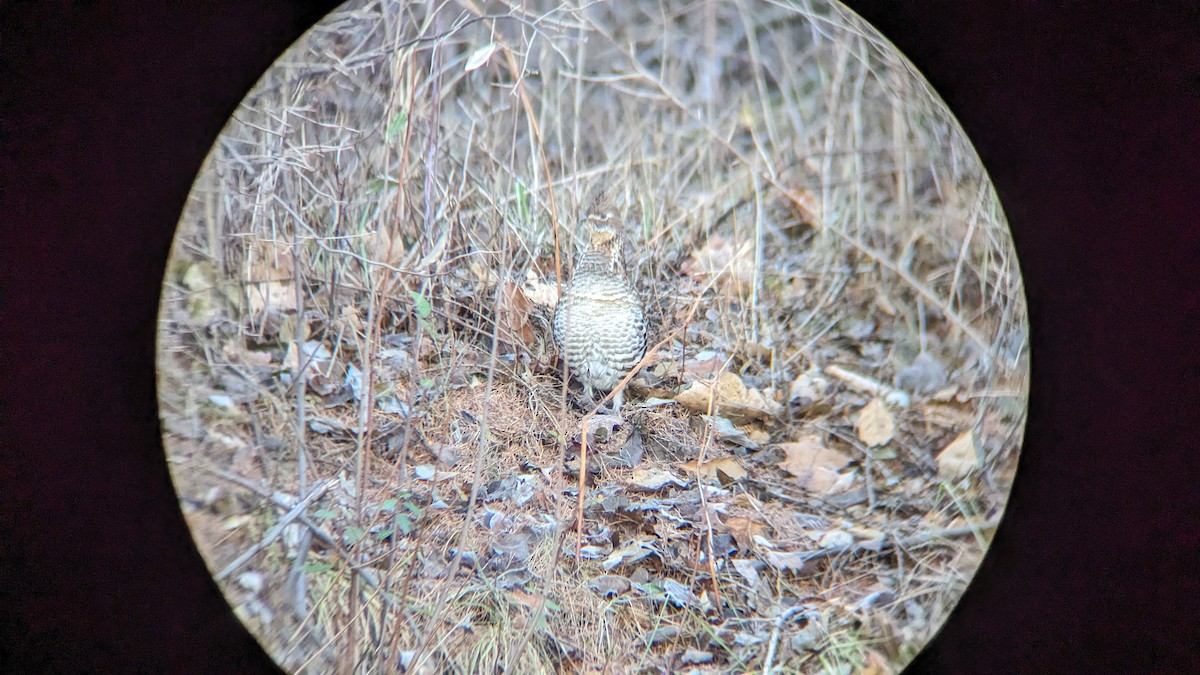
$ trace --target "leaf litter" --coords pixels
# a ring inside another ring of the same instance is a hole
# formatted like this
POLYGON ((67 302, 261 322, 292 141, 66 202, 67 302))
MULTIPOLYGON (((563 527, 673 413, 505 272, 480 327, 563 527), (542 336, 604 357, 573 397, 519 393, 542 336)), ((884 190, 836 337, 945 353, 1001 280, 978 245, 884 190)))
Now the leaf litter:
MULTIPOLYGON (((895 672, 936 629, 960 594, 1004 506, 1023 423, 1024 359, 994 360, 961 327, 1005 341, 1024 316, 1010 251, 988 249, 993 237, 943 243, 887 229, 846 225, 934 217, 954 224, 996 213, 992 194, 959 167, 843 180, 860 160, 891 167, 900 159, 825 150, 803 134, 763 155, 752 144, 777 137, 756 125, 789 118, 739 103, 713 125, 719 135, 677 122, 665 96, 662 126, 700 137, 716 173, 690 183, 647 159, 645 176, 614 160, 579 174, 630 188, 630 267, 648 308, 653 344, 677 331, 631 383, 622 414, 590 417, 588 466, 579 466, 581 406, 576 385, 564 386, 547 328, 557 295, 555 235, 564 274, 572 263, 575 196, 563 182, 551 194, 500 159, 524 127, 460 124, 475 103, 440 110, 452 137, 431 138, 424 93, 400 110, 376 108, 388 99, 348 100, 342 73, 314 78, 312 95, 325 103, 287 118, 320 146, 265 132, 275 117, 249 105, 215 157, 224 183, 190 201, 181 228, 186 258, 167 273, 160 392, 167 446, 185 514, 214 570, 256 553, 221 585, 239 614, 286 667, 336 671, 338 653, 369 660, 380 654, 411 672, 510 670, 516 662, 542 672, 574 672, 607 662, 619 673, 680 669, 819 672, 822 659, 837 659, 863 672, 895 672), (402 148, 437 147, 472 176, 435 174, 402 148), (330 115, 351 115, 358 105, 372 109, 362 141, 330 115), (266 538, 321 480, 329 489, 268 542, 266 538), (356 192, 314 182, 339 171, 376 188, 356 192), (576 480, 585 473, 580 560, 575 559, 576 480), (459 155, 450 145, 468 137, 495 145, 459 155), (209 212, 219 213, 225 250, 209 238, 209 212), (265 192, 280 207, 255 205, 251 185, 265 192), (331 128, 360 155, 337 154, 331 128), (518 176, 515 185, 475 180, 479 176, 518 176), (290 211, 303 202, 312 222, 299 223, 290 211), (497 661, 470 661, 484 644, 497 661)), ((455 27, 457 87, 505 76, 512 35, 455 27)), ((639 105, 654 107, 656 83, 594 31, 585 47, 626 68, 639 105)), ((614 115, 627 91, 601 77, 588 104, 614 115)), ((861 72, 867 95, 893 120, 890 98, 861 72)), ((385 29, 377 9, 341 18, 385 29)), ((854 19, 838 14, 833 20, 850 40, 854 19)), ((319 31, 316 38, 332 54, 345 47, 319 31)), ((619 26, 623 7, 596 8, 619 26)), ((690 157, 696 139, 664 151, 690 157)), ((435 45, 413 44, 423 60, 435 45)))

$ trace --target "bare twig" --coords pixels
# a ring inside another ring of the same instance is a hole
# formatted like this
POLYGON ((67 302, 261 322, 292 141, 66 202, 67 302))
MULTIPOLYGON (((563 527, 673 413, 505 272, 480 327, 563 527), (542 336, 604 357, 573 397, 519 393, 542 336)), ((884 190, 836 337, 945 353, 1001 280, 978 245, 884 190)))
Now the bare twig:
POLYGON ((313 486, 312 490, 271 528, 258 543, 248 549, 214 576, 219 581, 224 579, 277 539, 286 527, 304 513, 311 504, 325 493, 329 485, 329 481, 324 481, 313 486))

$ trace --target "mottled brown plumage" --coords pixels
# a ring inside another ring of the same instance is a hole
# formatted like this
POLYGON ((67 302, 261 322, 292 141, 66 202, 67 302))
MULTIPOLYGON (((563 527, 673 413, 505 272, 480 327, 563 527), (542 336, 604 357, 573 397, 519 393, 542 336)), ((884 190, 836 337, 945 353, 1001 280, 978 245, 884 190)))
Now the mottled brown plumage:
MULTIPOLYGON (((583 216, 589 228, 588 246, 577 257, 571 277, 558 301, 553 318, 553 330, 555 342, 571 374, 583 384, 588 399, 593 401, 593 389, 608 393, 637 364, 645 353, 647 334, 643 305, 627 275, 622 252, 621 224, 611 198, 602 193, 583 216)), ((613 413, 619 413, 623 397, 620 392, 613 398, 613 413)))

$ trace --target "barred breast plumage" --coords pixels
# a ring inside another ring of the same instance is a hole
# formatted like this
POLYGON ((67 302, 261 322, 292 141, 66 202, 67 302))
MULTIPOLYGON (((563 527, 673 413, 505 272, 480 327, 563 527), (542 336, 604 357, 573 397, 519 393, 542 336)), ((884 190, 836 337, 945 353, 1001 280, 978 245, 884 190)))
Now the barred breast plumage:
MULTIPOLYGON (((623 259, 617 214, 609 198, 602 193, 583 217, 590 227, 589 245, 577 258, 570 280, 564 288, 555 310, 552 325, 555 343, 571 374, 582 384, 589 399, 593 396, 593 388, 608 393, 641 360, 646 348, 647 330, 642 302, 628 277, 623 259)), ((613 398, 613 411, 619 412, 623 396, 619 393, 613 398)))

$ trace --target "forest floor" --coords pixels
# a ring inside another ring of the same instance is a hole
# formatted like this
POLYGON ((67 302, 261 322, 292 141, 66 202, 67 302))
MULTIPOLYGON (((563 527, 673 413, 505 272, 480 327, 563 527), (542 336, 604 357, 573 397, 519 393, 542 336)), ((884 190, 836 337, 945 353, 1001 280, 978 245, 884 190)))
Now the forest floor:
POLYGON ((292 672, 897 672, 934 635, 978 567, 1011 487, 1024 426, 1028 377, 1027 316, 1015 255, 997 198, 962 131, 907 63, 858 18, 815 2, 595 3, 580 7, 466 2, 445 4, 366 2, 333 13, 281 58, 236 111, 201 173, 184 213, 164 288, 159 363, 164 440, 183 509, 201 550, 234 610, 278 662, 292 672), (622 420, 578 408, 576 383, 565 385, 547 322, 582 235, 577 216, 591 193, 613 189, 627 224, 626 260, 650 319, 652 352, 628 387, 622 420))

